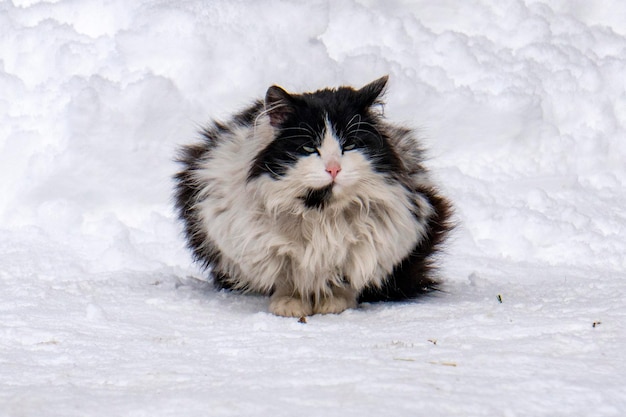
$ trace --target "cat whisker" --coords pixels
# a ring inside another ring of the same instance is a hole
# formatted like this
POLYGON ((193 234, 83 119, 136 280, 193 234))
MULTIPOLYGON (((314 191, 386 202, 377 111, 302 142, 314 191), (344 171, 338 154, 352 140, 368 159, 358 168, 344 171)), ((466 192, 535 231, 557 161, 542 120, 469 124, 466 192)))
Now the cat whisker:
POLYGON ((305 130, 306 130, 313 135, 315 135, 315 131, 316 131, 309 123, 305 122, 301 122, 300 125, 300 126, 304 126, 305 130))
POLYGON ((278 139, 283 141, 298 138, 312 138, 308 135, 292 135, 284 137, 279 137, 278 139))
POLYGON ((381 135, 376 125, 373 124, 369 122, 363 121, 359 121, 358 126, 364 125, 373 129, 373 130, 376 134, 381 135))
POLYGON ((284 131, 290 131, 294 130, 301 131, 305 132, 312 136, 314 136, 314 132, 309 129, 302 127, 286 127, 281 129, 284 131))
POLYGON ((271 112, 277 109, 288 106, 287 105, 287 103, 281 102, 277 102, 277 103, 271 106, 264 106, 264 108, 260 111, 259 112, 255 118, 254 121, 253 125, 255 129, 258 124, 259 120, 260 119, 266 116, 271 112))
POLYGON ((346 129, 349 132, 352 127, 357 124, 361 122, 361 115, 357 114, 356 114, 348 121, 348 125, 346 129), (357 122, 353 122, 355 118, 359 118, 357 122))
POLYGON ((359 116, 359 121, 351 124, 348 128, 346 132, 347 138, 350 139, 359 138, 363 134, 371 135, 377 140, 379 149, 384 147, 384 143, 382 135, 375 125, 372 124, 372 123, 361 121, 359 116), (366 127, 371 129, 363 129, 362 126, 366 127))
POLYGON ((296 161, 297 161, 299 157, 295 154, 291 152, 286 152, 285 155, 290 159, 296 161))
POLYGON ((273 174, 274 177, 279 177, 279 175, 274 171, 270 168, 269 164, 265 163, 267 164, 264 164, 266 169, 273 174))

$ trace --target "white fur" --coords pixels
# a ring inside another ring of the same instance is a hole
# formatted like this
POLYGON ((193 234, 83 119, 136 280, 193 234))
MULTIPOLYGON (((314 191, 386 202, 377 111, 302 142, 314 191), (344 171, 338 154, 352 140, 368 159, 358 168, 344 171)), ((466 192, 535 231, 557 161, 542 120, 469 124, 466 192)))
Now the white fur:
MULTIPOLYGON (((358 150, 342 152, 335 134, 328 125, 318 153, 303 157, 278 181, 265 174, 248 182, 247 175, 255 156, 273 140, 275 134, 267 116, 260 116, 253 128, 239 128, 218 143, 196 174, 198 183, 207 184, 196 203, 208 235, 221 252, 220 269, 229 273, 236 288, 267 293, 274 290, 270 308, 275 314, 293 316, 329 312, 335 313, 356 306, 356 294, 368 285, 380 285, 396 264, 407 256, 426 230, 414 215, 413 195, 399 184, 390 183, 383 175, 376 173, 362 153, 358 150), (324 187, 333 181, 325 167, 334 163, 340 164, 341 170, 335 179, 332 200, 322 209, 305 208, 300 198, 307 189, 324 187)), ((425 198, 417 203, 425 218, 431 214, 432 208, 425 198)), ((427 184, 428 178, 419 178, 420 183, 427 184)))

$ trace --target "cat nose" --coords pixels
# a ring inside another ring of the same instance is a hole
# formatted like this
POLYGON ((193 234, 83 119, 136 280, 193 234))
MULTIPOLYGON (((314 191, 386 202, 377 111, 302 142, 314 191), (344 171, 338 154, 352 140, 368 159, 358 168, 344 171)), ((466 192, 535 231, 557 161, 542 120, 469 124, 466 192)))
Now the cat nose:
POLYGON ((331 163, 333 164, 329 164, 326 168, 326 172, 328 172, 331 176, 333 180, 336 178, 341 169, 340 165, 335 163, 331 163))

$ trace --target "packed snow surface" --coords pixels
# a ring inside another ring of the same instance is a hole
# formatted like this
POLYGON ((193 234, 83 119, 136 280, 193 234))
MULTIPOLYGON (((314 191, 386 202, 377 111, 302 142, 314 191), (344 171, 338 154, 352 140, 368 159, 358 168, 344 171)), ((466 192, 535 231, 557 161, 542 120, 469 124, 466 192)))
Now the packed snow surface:
POLYGON ((0 416, 621 416, 626 412, 626 4, 621 0, 313 1, 85 0, 3 0, 0 5, 0 416), (386 118, 416 128, 429 151, 428 166, 456 207, 457 228, 441 258, 444 292, 413 302, 365 305, 339 315, 309 317, 305 323, 268 314, 266 298, 214 291, 205 273, 192 263, 170 202, 177 147, 197 139, 197 130, 212 118, 223 119, 262 95, 275 82, 292 91, 309 91, 328 86, 361 85, 389 73, 386 118))

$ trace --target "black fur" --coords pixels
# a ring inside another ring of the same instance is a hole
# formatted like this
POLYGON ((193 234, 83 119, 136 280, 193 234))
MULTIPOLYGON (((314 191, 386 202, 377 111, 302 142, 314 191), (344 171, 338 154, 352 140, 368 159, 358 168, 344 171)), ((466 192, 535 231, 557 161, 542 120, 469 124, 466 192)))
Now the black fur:
POLYGON ((197 199, 201 191, 201 186, 196 183, 193 179, 193 173, 198 167, 198 163, 208 154, 209 150, 213 143, 211 130, 206 129, 203 133, 206 139, 205 143, 196 145, 187 146, 182 149, 177 161, 185 165, 186 169, 178 173, 174 178, 177 184, 175 195, 175 205, 180 217, 184 222, 187 245, 192 251, 194 259, 202 264, 206 267, 218 263, 220 254, 218 249, 211 243, 209 238, 202 228, 197 227, 199 220, 193 206, 197 199))
POLYGON ((308 191, 305 195, 301 197, 306 207, 311 208, 319 209, 323 209, 332 195, 332 188, 333 188, 332 184, 325 187, 318 189, 312 189, 308 191))

